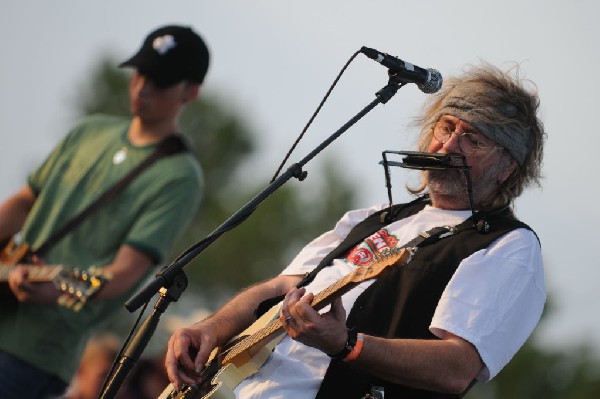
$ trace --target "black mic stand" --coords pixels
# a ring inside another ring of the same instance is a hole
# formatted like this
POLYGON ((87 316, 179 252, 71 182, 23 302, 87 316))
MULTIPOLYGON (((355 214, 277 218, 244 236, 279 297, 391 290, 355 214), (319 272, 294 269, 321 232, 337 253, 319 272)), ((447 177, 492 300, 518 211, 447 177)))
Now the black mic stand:
POLYGON ((128 311, 133 312, 150 300, 157 292, 161 291, 161 296, 158 300, 154 310, 142 325, 128 345, 126 350, 119 361, 119 365, 109 377, 99 397, 101 399, 113 398, 123 382, 145 348, 156 328, 160 317, 172 300, 176 301, 187 286, 187 279, 182 269, 194 258, 226 232, 232 229, 252 214, 256 207, 293 177, 301 181, 305 179, 308 174, 301 168, 359 120, 379 104, 387 103, 405 83, 389 73, 388 84, 376 93, 376 99, 369 104, 300 161, 290 166, 283 174, 273 181, 262 191, 206 237, 188 249, 171 264, 162 268, 157 274, 155 279, 149 283, 128 300, 125 305, 128 311), (181 277, 185 281, 185 285, 178 281, 181 277), (169 292, 172 288, 174 292, 169 292))
POLYGON ((129 343, 126 349, 120 359, 116 368, 107 379, 100 397, 105 398, 113 398, 116 394, 131 370, 140 357, 157 328, 160 317, 164 312, 172 301, 177 301, 188 285, 188 281, 185 272, 181 271, 175 275, 171 284, 166 288, 160 288, 159 292, 160 296, 152 312, 140 327, 134 337, 129 343))

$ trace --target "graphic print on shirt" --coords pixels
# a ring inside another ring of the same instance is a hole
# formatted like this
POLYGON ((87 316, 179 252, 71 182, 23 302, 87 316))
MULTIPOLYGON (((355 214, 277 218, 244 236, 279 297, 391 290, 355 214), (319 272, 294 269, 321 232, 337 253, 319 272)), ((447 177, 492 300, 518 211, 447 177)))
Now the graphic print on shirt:
POLYGON ((395 248, 398 242, 397 237, 389 233, 387 229, 381 229, 373 234, 349 251, 348 255, 345 259, 346 262, 353 264, 356 266, 366 266, 372 263, 376 255, 389 250, 395 248))

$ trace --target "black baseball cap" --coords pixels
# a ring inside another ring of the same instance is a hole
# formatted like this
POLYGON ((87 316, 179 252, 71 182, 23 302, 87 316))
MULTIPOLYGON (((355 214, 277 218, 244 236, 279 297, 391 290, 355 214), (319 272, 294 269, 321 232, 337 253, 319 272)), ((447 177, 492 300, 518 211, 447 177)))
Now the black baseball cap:
POLYGON ((142 74, 148 77, 159 87, 167 87, 185 80, 197 83, 202 83, 207 72, 209 63, 209 51, 201 37, 190 28, 185 26, 169 25, 158 28, 147 36, 138 52, 130 58, 119 65, 119 67, 134 67, 142 74))

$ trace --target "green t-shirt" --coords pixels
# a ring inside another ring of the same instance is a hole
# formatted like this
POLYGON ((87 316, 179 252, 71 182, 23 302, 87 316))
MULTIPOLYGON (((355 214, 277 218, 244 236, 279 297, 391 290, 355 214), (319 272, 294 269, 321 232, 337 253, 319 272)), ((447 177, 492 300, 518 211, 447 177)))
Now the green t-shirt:
MULTIPOLYGON (((165 261, 175 240, 197 211, 203 187, 202 170, 191 153, 181 153, 158 160, 137 177, 115 198, 99 207, 78 226, 57 243, 44 257, 46 263, 63 265, 63 267, 85 269, 110 263, 121 245, 128 244, 150 255, 158 263, 165 261)), ((83 209, 154 151, 155 145, 135 147, 129 141, 126 135, 131 119, 103 116, 94 116, 88 118, 72 130, 39 168, 30 175, 28 183, 38 196, 21 232, 22 239, 34 248, 42 244, 51 234, 83 209)), ((60 306, 43 306, 21 303, 16 308, 0 312, 0 349, 10 353, 35 366, 68 382, 75 371, 84 345, 92 330, 100 325, 128 299, 138 287, 140 282, 127 293, 117 298, 89 302, 79 313, 60 306)))

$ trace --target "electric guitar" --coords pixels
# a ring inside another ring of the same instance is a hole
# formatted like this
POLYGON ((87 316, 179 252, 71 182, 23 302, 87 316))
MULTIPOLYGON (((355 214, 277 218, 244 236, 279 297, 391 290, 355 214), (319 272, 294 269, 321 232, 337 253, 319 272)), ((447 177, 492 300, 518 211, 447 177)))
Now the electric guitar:
MULTIPOLYGON (((169 384, 157 399, 189 399, 196 398, 207 399, 235 399, 233 391, 241 381, 255 373, 266 361, 276 345, 284 336, 285 332, 279 318, 280 305, 272 308, 238 336, 233 339, 225 346, 223 352, 218 348, 214 350, 201 374, 201 382, 193 386, 185 386, 179 391, 175 390, 173 385, 169 384)), ((409 262, 415 248, 391 249, 376 257, 372 264, 358 267, 352 272, 315 295, 311 305, 315 310, 320 310, 361 282, 382 276, 386 272, 391 271, 391 266, 399 267, 409 262)))
MULTIPOLYGON (((79 311, 83 306, 103 285, 103 283, 111 277, 95 270, 82 271, 78 269, 66 269, 59 265, 28 265, 28 272, 27 279, 32 282, 51 282, 64 293, 58 298, 60 303, 75 311, 79 311)), ((19 263, 26 262, 30 249, 27 244, 17 245, 11 240, 0 252, 0 300, 5 306, 16 305, 16 299, 8 287, 8 275, 19 263)))

